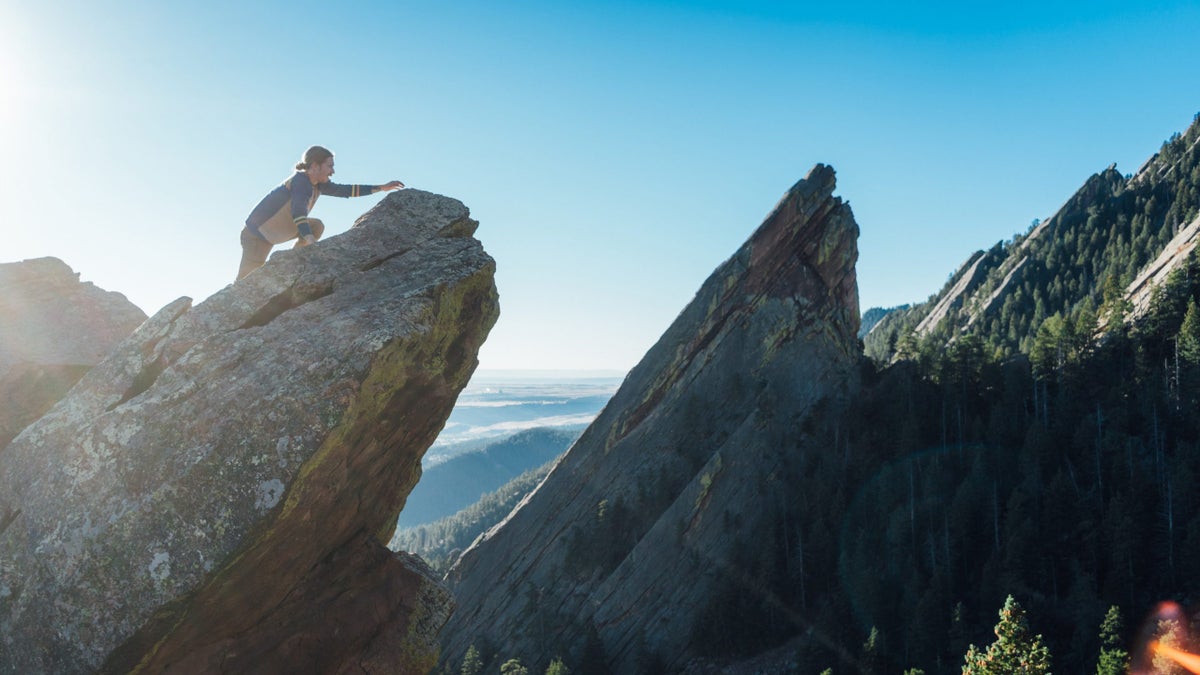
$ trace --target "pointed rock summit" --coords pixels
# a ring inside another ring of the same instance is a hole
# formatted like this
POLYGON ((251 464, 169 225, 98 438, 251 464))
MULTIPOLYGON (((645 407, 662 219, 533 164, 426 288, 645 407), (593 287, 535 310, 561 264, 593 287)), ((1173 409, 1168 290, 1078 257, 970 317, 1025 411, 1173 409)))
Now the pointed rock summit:
POLYGON ((150 318, 0 455, 0 673, 156 672, 425 672, 436 660, 436 634, 452 608, 446 591, 417 559, 385 549, 405 497, 420 474, 420 463, 477 363, 476 353, 498 316, 493 262, 473 235, 477 225, 460 201, 411 189, 389 195, 345 233, 307 248, 277 252, 267 265, 195 307, 183 297, 150 318))
POLYGON ((122 339, 126 337, 146 319, 145 313, 119 293, 105 291, 89 283, 79 281, 79 275, 59 259, 47 257, 0 265, 0 400, 5 404, 0 410, 0 450, 27 425, 45 413, 85 373, 96 364, 122 339))
POLYGON ((731 588, 752 596, 750 602, 769 603, 771 599, 754 596, 754 577, 743 561, 772 520, 776 505, 796 490, 780 477, 783 464, 837 449, 820 446, 809 429, 822 404, 849 395, 856 387, 859 317, 855 271, 858 230, 849 206, 833 195, 836 179, 832 168, 820 164, 788 192, 748 241, 703 284, 696 296, 630 374, 604 410, 537 489, 506 520, 475 542, 448 574, 459 608, 443 633, 444 659, 457 664, 472 643, 492 660, 491 671, 502 659, 517 657, 538 673, 556 656, 577 664, 602 652, 609 672, 632 673, 649 658, 677 670, 700 651, 705 625, 731 588))

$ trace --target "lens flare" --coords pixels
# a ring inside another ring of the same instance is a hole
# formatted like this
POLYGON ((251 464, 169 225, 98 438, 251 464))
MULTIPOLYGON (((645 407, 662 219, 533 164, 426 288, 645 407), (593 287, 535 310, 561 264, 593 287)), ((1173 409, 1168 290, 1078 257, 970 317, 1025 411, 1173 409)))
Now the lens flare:
POLYGON ((1151 651, 1157 656, 1169 659, 1190 672, 1200 675, 1200 655, 1198 655, 1183 651, 1157 641, 1152 641, 1149 646, 1151 651))
POLYGON ((1144 624, 1139 642, 1140 647, 1130 665, 1130 675, 1182 675, 1188 672, 1200 675, 1200 655, 1194 653, 1196 643, 1190 631, 1191 622, 1180 605, 1169 600, 1159 604, 1144 624))

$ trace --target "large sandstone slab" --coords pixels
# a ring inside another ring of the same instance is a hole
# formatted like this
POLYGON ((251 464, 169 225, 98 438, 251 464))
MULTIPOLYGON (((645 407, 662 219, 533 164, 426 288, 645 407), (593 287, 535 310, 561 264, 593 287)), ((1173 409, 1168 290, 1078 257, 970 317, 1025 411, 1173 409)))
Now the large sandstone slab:
POLYGON ((436 661, 435 635, 451 609, 446 592, 419 562, 384 548, 408 492, 419 476, 421 457, 439 432, 475 366, 478 349, 498 316, 493 262, 473 235, 476 225, 461 202, 431 193, 404 191, 389 195, 344 234, 300 250, 279 252, 261 269, 195 307, 184 297, 154 315, 0 456, 0 672, 422 672, 436 661))
POLYGON ((578 665, 588 642, 599 639, 613 673, 637 672, 640 653, 656 653, 669 668, 682 668, 694 653, 694 636, 718 590, 731 582, 753 585, 735 561, 760 538, 777 506, 797 488, 780 479, 785 461, 800 454, 836 451, 816 445, 804 429, 822 401, 850 395, 857 381, 859 315, 855 271, 858 229, 848 205, 834 195, 834 170, 819 164, 787 193, 749 240, 705 282, 694 298, 630 374, 603 411, 536 490, 503 522, 477 540, 448 574, 459 608, 443 632, 444 660, 457 664, 472 643, 492 657, 491 670, 504 658, 518 657, 537 672, 556 656, 578 665))

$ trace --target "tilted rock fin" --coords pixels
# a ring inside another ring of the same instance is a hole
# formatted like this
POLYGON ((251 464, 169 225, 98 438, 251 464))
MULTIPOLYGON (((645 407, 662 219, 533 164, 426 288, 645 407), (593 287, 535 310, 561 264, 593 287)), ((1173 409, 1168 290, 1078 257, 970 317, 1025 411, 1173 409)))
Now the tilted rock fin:
POLYGON ((385 550, 397 516, 420 471, 420 463, 477 363, 477 351, 498 316, 493 261, 472 236, 476 225, 460 201, 411 189, 390 194, 345 233, 310 247, 276 253, 267 265, 194 308, 184 297, 154 315, 0 456, 0 512, 16 513, 0 534, 0 672, 299 672, 422 671, 436 662, 435 634, 450 610, 449 596, 418 561, 385 550))
POLYGON ((848 205, 834 195, 834 170, 819 164, 789 191, 748 241, 705 282, 695 297, 631 373, 602 412, 535 491, 500 524, 477 540, 448 573, 459 607, 443 634, 444 660, 457 663, 472 643, 504 650, 497 657, 518 657, 537 671, 555 656, 578 659, 592 629, 602 642, 614 672, 634 672, 638 651, 648 649, 678 665, 694 652, 692 638, 717 583, 737 580, 742 573, 734 561, 739 548, 749 546, 766 522, 767 505, 795 489, 779 480, 777 469, 813 444, 804 426, 820 401, 847 395, 856 385, 859 316, 855 272, 858 229, 848 205))

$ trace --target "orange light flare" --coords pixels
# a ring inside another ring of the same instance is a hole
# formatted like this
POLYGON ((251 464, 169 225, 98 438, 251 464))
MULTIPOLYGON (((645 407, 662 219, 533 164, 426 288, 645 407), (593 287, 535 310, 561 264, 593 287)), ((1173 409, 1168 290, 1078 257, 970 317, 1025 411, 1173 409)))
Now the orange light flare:
POLYGON ((1149 648, 1155 655, 1167 658, 1173 661, 1190 672, 1200 675, 1200 655, 1180 650, 1157 641, 1150 641, 1149 648))
POLYGON ((1182 608, 1176 602, 1167 601, 1160 603, 1144 624, 1140 640, 1141 648, 1136 651, 1129 670, 1131 675, 1177 675, 1186 672, 1200 675, 1200 655, 1189 651, 1196 648, 1195 636, 1192 631, 1192 624, 1182 608))

